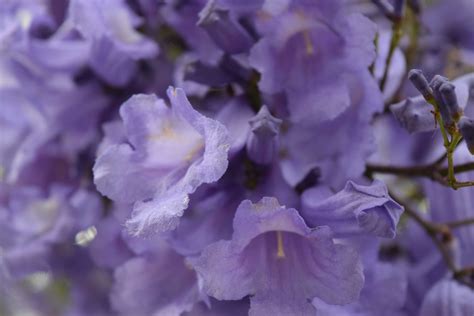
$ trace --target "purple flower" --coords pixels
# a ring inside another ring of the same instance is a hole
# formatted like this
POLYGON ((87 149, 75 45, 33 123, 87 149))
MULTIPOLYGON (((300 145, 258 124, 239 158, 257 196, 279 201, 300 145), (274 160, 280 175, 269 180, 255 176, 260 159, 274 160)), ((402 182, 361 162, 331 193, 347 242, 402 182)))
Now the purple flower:
POLYGON ((368 267, 364 267, 365 280, 365 284, 358 301, 345 306, 331 305, 326 303, 320 299, 316 298, 311 301, 317 310, 317 315, 329 316, 340 315, 344 315, 351 316, 355 315, 374 316, 382 315, 393 316, 398 316, 405 315, 402 310, 407 292, 407 281, 403 270, 398 266, 387 263, 377 262, 368 267))
POLYGON ((436 123, 435 118, 433 112, 433 106, 427 103, 424 99, 420 97, 414 98, 409 98, 405 100, 398 103, 394 104, 390 107, 391 111, 395 117, 399 122, 401 126, 411 133, 421 132, 432 131, 436 128, 436 123))
POLYGON ((248 33, 239 23, 236 18, 226 11, 216 8, 216 0, 209 0, 204 8, 199 14, 199 20, 197 23, 198 26, 202 27, 218 46, 227 53, 232 54, 242 53, 248 51, 253 44, 253 40, 248 33))
POLYGON ((368 234, 388 238, 394 238, 396 233, 396 227, 399 219, 404 208, 390 198, 386 187, 384 183, 376 180, 370 186, 359 185, 349 181, 343 190, 333 195, 324 187, 318 187, 306 190, 303 194, 302 199, 302 210, 303 216, 312 228, 323 225, 329 226, 334 232, 336 236, 346 237, 364 234, 368 234))
POLYGON ((238 153, 246 144, 250 130, 249 120, 255 115, 243 98, 233 98, 226 104, 222 110, 217 113, 215 119, 225 125, 228 130, 231 144, 231 148, 229 150, 229 155, 232 156, 238 153))
POLYGON ((3 176, 8 183, 38 184, 46 187, 53 180, 58 181, 71 180, 71 176, 77 172, 75 164, 77 155, 83 152, 95 142, 99 133, 97 126, 107 101, 97 82, 78 84, 72 76, 78 69, 85 66, 86 59, 79 55, 85 52, 75 40, 66 40, 58 34, 47 39, 34 37, 28 31, 33 27, 31 23, 46 14, 46 8, 40 5, 30 5, 31 1, 9 2, 5 7, 12 6, 16 9, 3 11, 4 7, 0 8, 0 15, 5 14, 8 18, 3 19, 5 31, 0 35, 0 71, 2 78, 0 82, 0 98, 2 102, 2 110, 0 114, 0 125, 4 136, 0 148, 0 161, 3 176))
POLYGON ((179 226, 169 234, 167 239, 171 246, 179 253, 188 256, 192 256, 199 255, 202 250, 211 243, 215 242, 222 239, 229 239, 232 235, 232 221, 237 207, 244 196, 244 190, 236 186, 235 182, 231 181, 232 174, 225 175, 221 180, 211 187, 202 187, 191 196, 189 208, 181 220, 179 226))
POLYGON ((167 92, 173 106, 167 107, 162 100, 153 95, 136 95, 123 104, 120 111, 128 141, 115 143, 102 151, 94 167, 94 181, 100 192, 116 201, 134 203, 132 216, 127 222, 127 226, 132 234, 137 235, 173 229, 177 226, 179 218, 188 205, 189 199, 188 195, 194 192, 201 184, 215 182, 221 177, 227 168, 227 152, 230 147, 226 129, 218 122, 202 115, 192 108, 182 89, 170 87, 167 92))
MULTIPOLYGON (((186 262, 184 257, 177 254, 163 244, 160 250, 151 252, 146 255, 136 257, 129 260, 115 270, 114 277, 115 281, 111 291, 111 301, 113 308, 121 315, 154 315, 159 316, 180 315, 185 311, 190 311, 196 303, 202 299, 198 285, 196 274, 186 262)), ((156 244, 161 242, 155 240, 156 244)))
MULTIPOLYGON (((360 73, 358 77, 354 74, 347 76, 352 105, 337 118, 316 124, 312 122, 288 122, 288 129, 280 134, 280 164, 284 178, 289 184, 293 186, 300 182, 311 169, 318 168, 321 172, 320 181, 334 188, 339 189, 343 187, 348 179, 356 179, 362 176, 367 158, 375 149, 373 138, 372 116, 382 104, 381 96, 375 83, 368 73, 360 73)), ((330 103, 330 99, 323 98, 330 103)))
MULTIPOLYGON (((445 222, 461 220, 473 217, 472 207, 474 200, 474 187, 463 188, 462 190, 455 191, 440 184, 432 181, 424 180, 423 185, 425 194, 430 206, 430 219, 436 222, 445 222)), ((474 227, 470 225, 458 228, 454 232, 459 240, 461 266, 469 266, 474 264, 474 227)), ((459 148, 456 152, 454 157, 458 163, 466 163, 474 161, 473 157, 466 148, 459 148)), ((468 172, 457 175, 458 181, 470 181, 474 175, 474 172, 468 172)))
MULTIPOLYGON (((95 226, 97 231, 97 234, 91 242, 89 246, 90 255, 95 264, 100 267, 109 268, 115 268, 122 264, 133 256, 133 253, 127 245, 122 235, 122 229, 121 222, 113 216, 109 216, 97 222, 95 226)), ((113 210, 114 214, 120 211, 117 206, 113 210)))
POLYGON ((430 32, 437 39, 437 43, 439 43, 455 45, 472 50, 474 49, 474 42, 473 38, 474 22, 472 18, 474 14, 474 7, 472 2, 468 0, 453 0, 451 1, 441 1, 430 7, 426 11, 423 15, 423 21, 430 32))
POLYGON ((454 280, 445 279, 440 281, 434 285, 426 295, 421 307, 420 316, 439 315, 466 316, 474 314, 474 291, 468 287, 459 283, 454 280))
POLYGON ((447 162, 438 159, 445 150, 428 100, 435 99, 450 134, 461 133, 464 144, 455 148, 456 179, 471 182, 473 172, 466 172, 474 150, 474 74, 468 73, 474 46, 468 17, 474 12, 469 0, 440 1, 420 9, 419 0, 388 0, 359 3, 343 0, 0 0, 0 314, 79 315, 195 316, 388 315, 473 314, 473 290, 460 284, 472 281, 467 268, 474 265, 474 226, 468 224, 472 214, 474 188, 451 189, 427 178, 384 174, 388 186, 378 180, 369 181, 379 164, 387 165, 385 172, 409 166, 423 171, 437 160, 440 175, 446 176, 447 162), (404 33, 390 63, 386 66, 392 35, 386 28, 392 21, 395 32, 402 21, 404 33), (424 225, 420 219, 400 221, 404 209, 397 200, 431 224, 424 225), (446 247, 446 254, 432 244, 435 237, 446 247), (378 84, 388 66, 384 91, 378 84), (407 66, 421 68, 407 74, 407 66), (450 82, 459 73, 467 73, 450 82))
POLYGON ((250 55, 250 64, 262 74, 259 86, 262 92, 273 94, 284 91, 287 95, 291 119, 298 122, 310 120, 315 123, 335 118, 351 105, 350 94, 344 74, 368 66, 374 57, 374 48, 371 44, 375 30, 374 25, 362 16, 356 14, 350 15, 345 13, 341 2, 327 1, 320 1, 312 5, 304 2, 285 3, 276 13, 268 4, 266 15, 257 20, 259 29, 264 36, 252 49, 250 55), (315 43, 325 43, 320 45, 315 43))
POLYGON ((101 207, 98 196, 85 190, 74 190, 68 186, 56 185, 51 187, 48 193, 34 187, 8 187, 3 184, 0 211, 0 248, 3 252, 2 259, 9 275, 15 278, 23 276, 36 271, 47 271, 54 268, 54 262, 59 256, 57 249, 63 244, 73 243, 75 235, 80 231, 89 227, 97 220, 101 207))
POLYGON ((191 263, 203 279, 205 292, 220 300, 237 300, 251 294, 250 315, 312 315, 316 312, 308 300, 318 297, 331 304, 346 304, 357 299, 363 284, 363 277, 358 255, 352 248, 334 242, 331 231, 328 227, 308 228, 295 209, 287 209, 279 204, 276 199, 267 197, 255 204, 247 200, 242 202, 237 210, 234 220, 234 232, 232 240, 213 243, 204 250, 199 258, 190 258, 191 263))
POLYGON ((186 43, 197 56, 200 60, 212 65, 216 64, 221 59, 223 52, 214 42, 204 29, 196 25, 199 19, 198 14, 204 8, 206 1, 204 0, 197 0, 180 3, 178 6, 171 2, 162 8, 161 13, 164 20, 183 38, 186 43))
POLYGON ((471 154, 474 154, 474 120, 471 119, 466 117, 461 117, 458 127, 461 134, 462 135, 471 154))
POLYGON ((108 83, 115 86, 122 86, 130 82, 137 69, 137 60, 155 57, 158 52, 158 47, 155 43, 134 29, 142 23, 141 19, 132 12, 122 0, 73 0, 69 7, 69 18, 75 28, 90 44, 90 66, 108 83))
POLYGON ((0 115, 0 125, 7 136, 1 147, 0 161, 4 168, 3 173, 9 183, 22 183, 47 185, 49 181, 70 179, 72 174, 77 171, 73 167, 73 157, 93 143, 100 132, 95 128, 99 119, 99 113, 104 110, 105 99, 96 85, 77 86, 68 84, 64 87, 57 87, 45 86, 36 82, 22 81, 28 88, 27 94, 21 89, 10 89, 0 90, 0 97, 6 102, 0 115))

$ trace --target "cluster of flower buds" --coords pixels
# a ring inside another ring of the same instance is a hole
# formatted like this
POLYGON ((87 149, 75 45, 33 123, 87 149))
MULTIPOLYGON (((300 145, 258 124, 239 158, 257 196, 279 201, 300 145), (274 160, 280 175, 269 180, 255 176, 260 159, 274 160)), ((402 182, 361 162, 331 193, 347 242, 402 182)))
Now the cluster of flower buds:
POLYGON ((441 116, 443 122, 448 132, 452 134, 458 130, 465 140, 470 152, 474 154, 474 121, 464 115, 462 107, 459 104, 455 89, 455 85, 446 78, 440 75, 435 75, 429 83, 421 70, 417 69, 413 69, 408 73, 408 78, 417 89, 429 103, 433 104, 441 116))

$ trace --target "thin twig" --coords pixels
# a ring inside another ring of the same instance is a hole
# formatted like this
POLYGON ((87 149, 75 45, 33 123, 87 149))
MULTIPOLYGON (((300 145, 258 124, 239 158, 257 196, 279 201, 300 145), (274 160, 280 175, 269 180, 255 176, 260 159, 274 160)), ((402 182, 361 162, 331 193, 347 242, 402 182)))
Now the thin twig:
POLYGON ((474 186, 474 181, 470 181, 460 182, 456 181, 452 183, 449 183, 451 187, 453 187, 455 190, 461 188, 474 186))
POLYGON ((454 221, 446 222, 442 225, 445 225, 451 229, 456 229, 461 227, 470 225, 474 225, 474 218, 468 218, 466 219, 454 221))
MULTIPOLYGON (((366 175, 371 175, 376 173, 383 174, 390 174, 409 177, 427 177, 444 185, 458 188, 470 186, 474 185, 474 181, 458 182, 451 185, 444 177, 448 175, 449 167, 440 167, 440 162, 444 161, 438 158, 438 160, 430 164, 414 166, 393 166, 387 165, 367 164, 366 169, 366 175)), ((454 174, 465 173, 465 172, 474 171, 474 162, 470 162, 454 166, 453 170, 454 174)))
POLYGON ((459 174, 457 173, 462 173, 474 170, 474 162, 468 162, 470 163, 459 164, 461 165, 454 166, 454 173, 459 174))
POLYGON ((366 173, 371 174, 375 173, 390 174, 402 176, 420 176, 431 177, 436 168, 432 165, 408 166, 406 167, 398 166, 382 165, 372 164, 367 164, 366 169, 366 173))
POLYGON ((447 153, 445 152, 432 164, 437 165, 441 165, 447 158, 447 153))

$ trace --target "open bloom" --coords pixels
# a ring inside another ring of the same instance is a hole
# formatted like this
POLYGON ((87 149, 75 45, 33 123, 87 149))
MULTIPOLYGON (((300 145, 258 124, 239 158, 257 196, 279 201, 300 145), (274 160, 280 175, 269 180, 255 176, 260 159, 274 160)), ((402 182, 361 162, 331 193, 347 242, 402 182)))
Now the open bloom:
POLYGON ((243 201, 238 208, 233 222, 234 230, 232 240, 228 241, 221 240, 208 246, 199 257, 190 259, 197 272, 202 276, 206 292, 219 300, 237 300, 251 294, 251 305, 249 315, 314 315, 315 311, 310 302, 312 298, 317 297, 331 304, 345 304, 357 299, 363 284, 362 269, 357 252, 351 247, 335 243, 330 229, 326 226, 310 229, 304 222, 295 209, 288 209, 280 205, 275 198, 266 197, 254 205, 250 200, 243 201))
POLYGON ((124 125, 126 140, 109 143, 99 156, 94 167, 94 180, 100 192, 116 201, 134 203, 132 216, 127 222, 128 229, 135 235, 159 231, 163 231, 175 228, 181 215, 188 205, 189 199, 188 195, 194 192, 201 184, 215 182, 221 177, 227 168, 227 153, 229 146, 226 128, 218 122, 202 115, 192 108, 182 89, 170 87, 167 92, 173 106, 169 107, 162 100, 153 95, 135 95, 122 105, 120 112, 124 125))

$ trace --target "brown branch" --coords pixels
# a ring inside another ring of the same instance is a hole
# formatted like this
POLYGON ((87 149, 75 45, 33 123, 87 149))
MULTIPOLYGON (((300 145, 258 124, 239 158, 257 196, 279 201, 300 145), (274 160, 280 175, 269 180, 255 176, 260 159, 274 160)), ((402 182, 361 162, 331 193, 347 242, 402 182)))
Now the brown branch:
POLYGON ((454 172, 457 173, 461 173, 470 171, 474 170, 474 162, 470 162, 470 163, 461 164, 456 166, 454 166, 454 172))
POLYGON ((474 181, 468 181, 464 182, 455 182, 450 185, 451 186, 456 190, 456 189, 465 187, 469 187, 474 186, 474 181))
POLYGON ((366 165, 366 173, 371 174, 375 173, 390 174, 398 175, 403 176, 420 176, 431 177, 436 167, 432 165, 425 165, 404 167, 396 166, 383 165, 371 164, 366 165))
POLYGON ((446 222, 442 225, 445 225, 451 229, 456 229, 461 227, 470 225, 474 225, 474 218, 468 218, 466 219, 454 221, 446 222))
MULTIPOLYGON (((384 174, 390 174, 409 177, 426 177, 438 182, 446 186, 451 186, 455 189, 474 185, 474 181, 458 182, 451 185, 448 182, 445 178, 448 174, 448 167, 440 167, 440 163, 445 159, 442 157, 433 163, 424 165, 403 167, 401 166, 395 166, 371 164, 367 164, 365 174, 370 177, 375 173, 384 174)), ((474 162, 470 162, 454 166, 454 174, 465 173, 465 172, 474 171, 474 162)))

